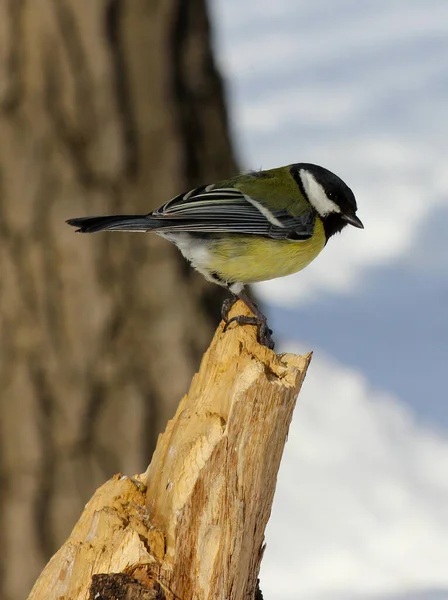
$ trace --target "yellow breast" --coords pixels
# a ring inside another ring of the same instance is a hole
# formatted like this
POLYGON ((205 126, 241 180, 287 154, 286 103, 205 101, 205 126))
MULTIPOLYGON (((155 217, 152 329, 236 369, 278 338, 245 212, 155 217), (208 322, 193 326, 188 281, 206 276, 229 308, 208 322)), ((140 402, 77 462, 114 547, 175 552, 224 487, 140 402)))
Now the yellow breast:
POLYGON ((321 251, 325 245, 326 239, 322 222, 319 218, 316 218, 314 235, 306 241, 277 240, 247 235, 217 238, 212 241, 209 250, 209 270, 217 273, 219 277, 229 282, 236 282, 249 283, 267 280, 292 274, 306 267, 321 251))

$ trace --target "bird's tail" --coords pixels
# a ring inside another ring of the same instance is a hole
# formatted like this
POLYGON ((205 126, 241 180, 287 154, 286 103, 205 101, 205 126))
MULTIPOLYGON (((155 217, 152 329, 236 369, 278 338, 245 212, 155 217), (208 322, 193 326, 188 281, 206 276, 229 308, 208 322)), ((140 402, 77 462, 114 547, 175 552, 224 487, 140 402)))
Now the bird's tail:
POLYGON ((87 233, 92 233, 105 230, 118 231, 148 231, 159 228, 160 223, 157 219, 153 219, 150 215, 110 215, 108 216, 84 217, 70 219, 66 221, 69 225, 78 228, 76 232, 87 233))

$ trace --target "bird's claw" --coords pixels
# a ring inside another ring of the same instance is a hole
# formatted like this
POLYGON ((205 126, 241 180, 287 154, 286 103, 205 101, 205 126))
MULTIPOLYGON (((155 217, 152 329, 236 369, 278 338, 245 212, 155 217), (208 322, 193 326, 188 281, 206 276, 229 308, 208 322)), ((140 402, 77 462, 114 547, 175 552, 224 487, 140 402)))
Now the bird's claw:
POLYGON ((244 315, 238 315, 226 320, 223 331, 225 332, 233 321, 239 325, 255 325, 257 328, 257 339, 259 343, 273 350, 275 345, 272 339, 272 330, 267 326, 267 322, 266 318, 252 317, 244 315))

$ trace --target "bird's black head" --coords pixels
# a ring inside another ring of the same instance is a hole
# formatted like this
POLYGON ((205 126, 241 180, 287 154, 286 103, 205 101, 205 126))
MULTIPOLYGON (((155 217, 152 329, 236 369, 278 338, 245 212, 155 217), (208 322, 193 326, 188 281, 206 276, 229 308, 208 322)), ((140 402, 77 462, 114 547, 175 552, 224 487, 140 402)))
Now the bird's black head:
POLYGON ((357 205, 355 197, 351 189, 337 176, 323 167, 307 163, 299 163, 290 166, 291 174, 297 183, 302 193, 308 200, 323 221, 327 240, 334 234, 339 232, 348 224, 363 229, 363 224, 356 215, 357 205))

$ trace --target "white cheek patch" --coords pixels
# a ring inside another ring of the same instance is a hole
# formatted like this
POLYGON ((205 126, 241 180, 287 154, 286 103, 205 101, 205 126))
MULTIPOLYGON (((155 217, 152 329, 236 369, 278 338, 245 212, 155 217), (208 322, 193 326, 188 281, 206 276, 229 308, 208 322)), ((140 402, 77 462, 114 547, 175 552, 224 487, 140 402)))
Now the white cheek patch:
POLYGON ((335 202, 328 198, 322 185, 318 183, 314 176, 310 172, 303 168, 300 172, 300 177, 308 199, 320 216, 325 216, 331 213, 340 213, 341 211, 335 202))

